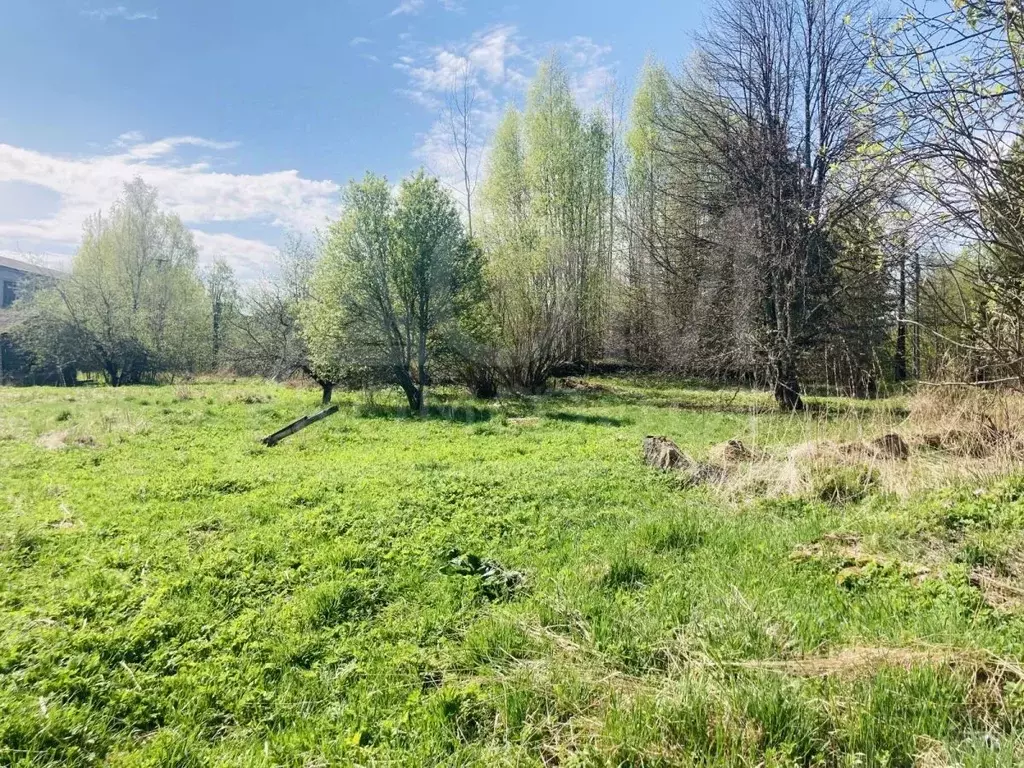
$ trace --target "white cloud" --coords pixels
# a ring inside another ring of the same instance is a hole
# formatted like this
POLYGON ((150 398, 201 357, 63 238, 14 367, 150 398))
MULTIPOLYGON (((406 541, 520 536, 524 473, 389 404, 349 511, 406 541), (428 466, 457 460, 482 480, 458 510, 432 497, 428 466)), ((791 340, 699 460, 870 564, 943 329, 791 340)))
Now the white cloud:
POLYGON ((59 204, 54 212, 32 219, 6 219, 0 211, 0 249, 20 249, 25 242, 33 243, 37 250, 67 252, 74 249, 80 240, 82 224, 88 216, 108 208, 118 197, 124 183, 137 176, 158 189, 162 207, 178 216, 197 232, 197 238, 205 252, 216 245, 224 251, 217 253, 242 264, 267 257, 274 244, 227 235, 206 235, 201 227, 212 222, 262 225, 280 231, 310 232, 337 215, 341 188, 333 182, 304 179, 295 169, 262 174, 237 174, 211 170, 210 163, 181 164, 178 151, 188 147, 219 151, 234 148, 238 144, 187 136, 142 143, 140 134, 132 132, 119 138, 119 147, 107 154, 69 158, 0 143, 0 182, 23 182, 51 190, 59 195, 59 204))
POLYGON ((413 156, 453 188, 459 197, 464 193, 461 169, 454 153, 451 127, 445 116, 445 101, 452 88, 460 86, 468 73, 474 96, 470 166, 474 169, 485 166, 488 147, 485 138, 493 133, 508 102, 521 102, 528 84, 540 61, 553 51, 560 56, 568 71, 574 95, 584 109, 599 108, 613 78, 609 57, 612 49, 583 36, 553 43, 535 44, 525 39, 514 25, 504 24, 479 30, 465 40, 431 48, 405 43, 400 49, 402 55, 392 65, 407 76, 409 84, 398 92, 440 117, 421 135, 413 156))
POLYGON ((518 73, 512 63, 518 60, 522 65, 529 62, 517 40, 517 29, 510 25, 501 25, 485 29, 475 34, 466 42, 431 48, 420 54, 419 65, 416 58, 407 54, 401 55, 392 67, 407 73, 412 86, 406 93, 416 94, 415 99, 423 103, 423 94, 442 94, 461 83, 467 75, 477 83, 478 89, 500 88, 518 81, 518 73))
POLYGON ((480 35, 469 48, 467 57, 473 69, 481 71, 493 83, 503 83, 507 77, 509 62, 522 55, 523 51, 516 41, 516 27, 508 25, 504 25, 489 29, 480 35))
POLYGON ((578 102, 586 109, 597 108, 615 79, 611 66, 606 60, 612 51, 611 47, 598 44, 588 37, 577 36, 556 48, 563 57, 572 77, 572 87, 578 102))
POLYGON ((172 137, 148 143, 139 143, 128 137, 139 134, 130 132, 119 137, 121 145, 131 145, 128 154, 133 158, 141 160, 148 160, 171 155, 178 147, 189 146, 217 150, 229 150, 239 147, 239 142, 221 142, 190 136, 172 137))
POLYGON ((374 41, 369 38, 357 36, 351 39, 349 45, 352 47, 357 47, 363 45, 370 44, 374 41))
POLYGON ((193 235, 203 263, 210 264, 221 258, 231 266, 237 276, 243 280, 252 280, 263 275, 274 266, 278 248, 259 240, 248 239, 225 233, 210 233, 197 229, 192 229, 193 235))
POLYGON ((389 16, 393 17, 398 15, 407 14, 414 14, 419 12, 423 7, 425 3, 425 0, 402 0, 402 2, 390 12, 389 16))
POLYGON ((400 91, 429 109, 437 106, 437 95, 442 95, 461 82, 467 72, 475 84, 479 98, 501 103, 520 98, 539 62, 552 51, 560 56, 569 73, 574 94, 585 110, 598 107, 613 80, 613 68, 608 59, 612 49, 583 36, 549 44, 532 44, 521 36, 514 25, 504 24, 477 31, 467 40, 438 47, 418 48, 413 44, 403 44, 402 54, 391 66, 409 76, 410 86, 400 91))
MULTIPOLYGON (((426 0, 401 0, 400 4, 391 11, 389 15, 391 17, 407 14, 412 15, 420 13, 424 8, 426 4, 426 0)), ((462 12, 464 8, 462 0, 437 0, 438 4, 446 11, 453 12, 453 11, 462 12)))
POLYGON ((43 251, 28 251, 20 249, 15 250, 7 249, 0 249, 0 257, 11 259, 33 265, 53 269, 66 269, 71 259, 67 254, 43 251))
POLYGON ((126 6, 120 5, 105 8, 81 10, 81 15, 100 21, 105 21, 112 18, 119 18, 126 21, 157 20, 158 17, 155 11, 136 11, 128 9, 126 6))
POLYGON ((127 144, 136 143, 140 142, 144 140, 144 136, 141 131, 133 130, 121 134, 115 143, 116 146, 123 146, 127 144))

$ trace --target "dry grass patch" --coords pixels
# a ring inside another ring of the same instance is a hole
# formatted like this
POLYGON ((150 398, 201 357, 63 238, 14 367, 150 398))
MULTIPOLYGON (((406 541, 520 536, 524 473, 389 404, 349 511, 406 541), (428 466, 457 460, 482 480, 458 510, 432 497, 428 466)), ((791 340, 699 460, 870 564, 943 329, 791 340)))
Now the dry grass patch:
MULTIPOLYGON (((921 392, 910 400, 909 415, 895 427, 869 415, 855 413, 834 424, 835 431, 860 435, 859 439, 842 441, 825 435, 820 425, 808 418, 802 428, 803 433, 815 432, 815 438, 788 447, 744 447, 740 452, 729 445, 713 448, 711 454, 730 466, 729 476, 722 489, 727 496, 740 501, 753 497, 817 497, 829 502, 842 503, 857 501, 876 489, 905 498, 919 492, 965 483, 985 484, 1024 468, 1024 395, 966 388, 937 388, 921 392)), ((764 436, 766 445, 772 443, 770 434, 764 436)))
POLYGON ((43 435, 38 438, 37 443, 39 446, 48 450, 60 450, 75 447, 93 447, 97 444, 95 440, 91 435, 81 434, 75 435, 68 431, 54 431, 43 435))
POLYGON ((525 428, 535 427, 539 425, 541 421, 539 417, 512 417, 507 420, 509 425, 525 428))
POLYGON ((1024 606, 1024 588, 1010 580, 998 577, 993 569, 981 567, 973 568, 970 577, 971 584, 977 588, 988 606, 998 611, 1009 613, 1019 612, 1024 606))
MULTIPOLYGON (((993 660, 978 652, 964 649, 855 646, 841 649, 832 654, 784 660, 761 660, 735 663, 740 668, 772 671, 798 677, 837 677, 847 680, 870 678, 878 674, 881 669, 894 668, 909 670, 920 667, 947 667, 961 671, 966 670, 975 675, 993 664, 993 660)), ((982 674, 986 680, 994 674, 1004 675, 1012 670, 1015 679, 1018 672, 1016 667, 999 661, 990 671, 982 674)))

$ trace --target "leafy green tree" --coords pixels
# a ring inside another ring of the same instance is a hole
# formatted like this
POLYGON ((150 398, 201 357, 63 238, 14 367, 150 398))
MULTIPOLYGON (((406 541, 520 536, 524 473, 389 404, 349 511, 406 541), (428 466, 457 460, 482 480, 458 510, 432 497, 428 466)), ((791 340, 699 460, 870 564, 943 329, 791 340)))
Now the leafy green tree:
POLYGON ((394 382, 403 389, 411 409, 425 414, 431 365, 435 355, 459 336, 461 320, 470 312, 479 295, 480 255, 465 233, 455 204, 437 180, 420 173, 402 182, 395 197, 386 180, 370 174, 361 182, 351 184, 346 193, 345 215, 330 228, 324 255, 313 279, 313 296, 306 312, 312 357, 321 365, 363 365, 387 368, 394 382))
POLYGON ((492 318, 496 332, 495 363, 507 385, 532 391, 543 387, 551 371, 560 361, 587 362, 602 354, 611 272, 609 239, 610 193, 607 164, 611 138, 601 117, 586 118, 574 100, 566 72, 555 57, 543 63, 529 91, 525 113, 509 108, 494 137, 483 193, 484 222, 482 240, 488 256, 487 275, 492 318))
POLYGON ((226 362, 226 354, 232 345, 232 341, 229 337, 231 330, 237 323, 236 316, 239 310, 238 301, 238 287, 233 270, 224 260, 218 260, 202 275, 210 306, 212 354, 212 365, 217 368, 226 362))
POLYGON ((601 355, 611 265, 607 246, 609 198, 608 158, 612 139, 601 115, 584 116, 573 96, 567 72, 558 58, 553 56, 542 63, 528 93, 523 122, 526 178, 530 191, 531 214, 536 222, 541 250, 554 260, 567 301, 569 313, 565 355, 573 362, 586 362, 601 355))
POLYGON ((279 381, 301 372, 321 387, 324 405, 331 401, 334 386, 342 380, 342 375, 335 362, 317 356, 311 346, 307 325, 310 313, 305 309, 314 297, 313 282, 314 270, 322 251, 322 243, 314 242, 299 236, 289 236, 277 255, 275 274, 247 285, 240 292, 237 311, 225 315, 231 326, 228 336, 230 346, 225 355, 235 370, 246 375, 260 375, 279 381))
MULTIPOLYGON (((70 275, 38 294, 32 308, 46 317, 40 325, 47 328, 64 328, 82 342, 74 363, 80 370, 100 372, 111 386, 140 382, 143 378, 165 372, 194 372, 209 363, 211 347, 208 303, 197 273, 197 252, 191 234, 178 217, 159 210, 156 190, 137 179, 124 187, 124 191, 107 216, 97 215, 86 224, 83 244, 74 258, 70 275)), ((39 341, 35 349, 57 349, 62 345, 39 341)))
POLYGON ((633 100, 625 141, 627 157, 624 209, 625 257, 621 328, 626 357, 634 361, 648 363, 663 355, 659 329, 666 324, 657 320, 671 304, 666 298, 666 287, 672 272, 663 245, 668 241, 669 197, 663 193, 669 183, 670 167, 663 154, 668 140, 662 125, 670 99, 670 80, 665 68, 649 60, 644 66, 633 100))

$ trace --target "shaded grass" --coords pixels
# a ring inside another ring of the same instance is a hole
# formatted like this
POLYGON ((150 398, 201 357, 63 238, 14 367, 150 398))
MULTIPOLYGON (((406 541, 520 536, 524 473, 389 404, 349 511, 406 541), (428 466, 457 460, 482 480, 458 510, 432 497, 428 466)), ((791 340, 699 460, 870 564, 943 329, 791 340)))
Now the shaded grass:
POLYGON ((961 485, 897 499, 869 483, 834 481, 843 498, 822 500, 821 488, 797 498, 727 503, 708 488, 687 488, 639 463, 642 436, 666 433, 697 457, 731 437, 765 448, 884 431, 903 418, 878 402, 868 424, 836 402, 836 419, 736 412, 737 399, 757 404, 762 394, 689 390, 675 382, 607 379, 601 391, 576 390, 480 405, 441 391, 430 419, 410 418, 389 394, 373 405, 343 393, 341 413, 268 450, 257 439, 317 406, 317 393, 249 382, 111 390, 0 390, 0 765, 293 765, 354 764, 453 765, 915 765, 927 758, 965 765, 1019 765, 1022 700, 1015 670, 1024 641, 1020 615, 991 607, 970 577, 980 565, 1013 579, 1024 522, 1024 494, 1015 478, 977 488, 961 485), (792 552, 835 532, 848 532, 883 565, 839 578, 843 565, 821 558, 793 560, 792 552), (92 439, 47 449, 38 439, 57 430, 92 439), (895 563, 928 563, 928 578, 915 578, 895 563), (524 588, 497 589, 506 573, 522 574, 524 588), (705 412, 672 406, 683 400, 707 404, 705 412), (867 657, 854 675, 839 661, 867 657))

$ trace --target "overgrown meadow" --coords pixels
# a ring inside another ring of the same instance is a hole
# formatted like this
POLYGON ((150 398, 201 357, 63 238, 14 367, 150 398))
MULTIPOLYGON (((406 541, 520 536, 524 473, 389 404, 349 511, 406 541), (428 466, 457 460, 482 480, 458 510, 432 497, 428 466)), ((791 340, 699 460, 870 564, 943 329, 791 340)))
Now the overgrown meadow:
POLYGON ((429 419, 409 418, 393 394, 341 394, 341 412, 269 449, 258 439, 318 406, 319 392, 250 381, 126 388, 0 389, 0 764, 17 766, 638 765, 763 766, 1011 766, 1024 761, 1023 581, 1017 581, 1024 516, 1024 476, 949 475, 943 483, 887 485, 884 468, 818 470, 783 493, 765 484, 695 486, 642 464, 639 445, 647 434, 667 435, 699 460, 732 438, 773 455, 805 442, 863 440, 903 428, 907 403, 823 401, 808 415, 785 416, 765 411, 766 395, 693 389, 670 381, 611 378, 564 385, 545 396, 479 404, 453 392, 437 394, 429 419))

